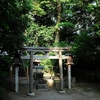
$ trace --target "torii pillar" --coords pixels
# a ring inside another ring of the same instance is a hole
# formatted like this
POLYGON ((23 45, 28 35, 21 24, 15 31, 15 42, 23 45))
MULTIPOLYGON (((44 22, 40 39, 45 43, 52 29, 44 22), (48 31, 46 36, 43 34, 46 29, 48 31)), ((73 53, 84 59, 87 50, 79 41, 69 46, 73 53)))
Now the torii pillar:
POLYGON ((62 53, 63 52, 59 51, 59 64, 60 76, 60 89, 59 93, 65 93, 65 91, 63 89, 63 72, 62 59, 62 53))
POLYGON ((28 95, 33 96, 36 94, 33 92, 33 51, 30 51, 30 65, 29 69, 30 73, 29 76, 29 91, 28 95))

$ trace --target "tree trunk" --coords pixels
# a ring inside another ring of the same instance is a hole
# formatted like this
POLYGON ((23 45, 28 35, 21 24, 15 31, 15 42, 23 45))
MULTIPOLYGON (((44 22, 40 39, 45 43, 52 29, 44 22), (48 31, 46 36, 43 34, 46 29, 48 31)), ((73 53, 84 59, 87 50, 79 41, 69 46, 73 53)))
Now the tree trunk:
MULTIPOLYGON (((56 24, 57 26, 60 22, 61 18, 61 4, 60 0, 57 0, 57 20, 56 24)), ((60 37, 60 33, 58 32, 60 32, 60 28, 58 26, 55 33, 55 43, 59 42, 60 37)))

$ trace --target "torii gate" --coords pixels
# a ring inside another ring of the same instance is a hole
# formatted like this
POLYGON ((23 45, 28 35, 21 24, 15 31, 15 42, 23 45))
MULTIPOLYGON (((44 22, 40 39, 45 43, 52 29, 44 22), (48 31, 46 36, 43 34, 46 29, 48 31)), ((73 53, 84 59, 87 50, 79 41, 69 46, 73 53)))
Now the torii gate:
MULTIPOLYGON (((62 55, 62 52, 69 52, 71 49, 71 47, 49 47, 51 48, 45 47, 32 47, 25 46, 21 47, 21 50, 28 51, 30 55, 28 56, 22 56, 21 59, 30 59, 30 66, 29 71, 30 69, 29 74, 30 72, 29 79, 29 91, 28 95, 35 95, 33 91, 33 59, 59 59, 59 63, 60 75, 60 91, 58 92, 63 93, 64 92, 63 87, 63 74, 62 63, 62 59, 68 59, 68 56, 62 55), (43 56, 33 55, 33 52, 39 52, 37 51, 42 52, 53 52, 51 51, 56 52, 58 52, 60 54, 56 56, 50 56, 46 55, 45 57, 45 55, 43 56)), ((67 75, 70 76, 69 79, 70 80, 71 80, 70 77, 71 79, 71 75, 67 75)), ((69 80, 69 82, 70 86, 71 84, 69 80)), ((69 72, 68 74, 70 74, 69 72)))

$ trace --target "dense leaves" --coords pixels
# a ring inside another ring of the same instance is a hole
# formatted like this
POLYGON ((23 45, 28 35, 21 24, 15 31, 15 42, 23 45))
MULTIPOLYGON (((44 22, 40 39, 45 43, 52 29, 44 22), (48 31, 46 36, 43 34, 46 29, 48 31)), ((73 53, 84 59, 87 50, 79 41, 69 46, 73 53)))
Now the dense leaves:
POLYGON ((17 1, 11 0, 7 1, 9 0, 1 0, 0 3, 0 47, 2 48, 11 54, 11 52, 14 53, 19 47, 19 46, 23 44, 23 41, 25 41, 24 33, 26 28, 30 25, 29 24, 30 19, 28 18, 29 14, 28 16, 29 11, 31 11, 31 0, 27 1, 29 0, 22 1, 24 0, 17 1))

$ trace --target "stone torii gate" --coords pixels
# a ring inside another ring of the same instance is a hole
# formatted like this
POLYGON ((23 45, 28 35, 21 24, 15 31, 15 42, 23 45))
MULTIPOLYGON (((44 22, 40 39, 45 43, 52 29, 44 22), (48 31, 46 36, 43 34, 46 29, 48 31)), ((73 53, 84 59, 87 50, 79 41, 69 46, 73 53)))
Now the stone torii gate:
POLYGON ((71 49, 71 47, 49 47, 51 48, 45 47, 33 47, 23 46, 22 48, 21 46, 21 51, 28 51, 30 55, 28 56, 22 56, 21 59, 30 59, 30 63, 29 74, 29 91, 28 95, 35 95, 35 93, 33 91, 33 59, 59 59, 59 63, 60 75, 60 91, 58 92, 63 93, 64 92, 63 87, 63 74, 62 63, 62 59, 68 59, 68 56, 62 55, 62 52, 69 52, 71 49), (56 52, 60 53, 56 56, 51 56, 45 55, 43 56, 33 55, 33 52, 56 52))

